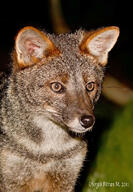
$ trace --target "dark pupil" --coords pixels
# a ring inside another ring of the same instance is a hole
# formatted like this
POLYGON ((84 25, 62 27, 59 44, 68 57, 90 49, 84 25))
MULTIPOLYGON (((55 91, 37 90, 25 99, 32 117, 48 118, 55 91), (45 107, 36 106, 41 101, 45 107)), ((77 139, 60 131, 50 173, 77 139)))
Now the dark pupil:
POLYGON ((88 84, 88 89, 92 89, 93 88, 93 84, 91 83, 88 84))
POLYGON ((57 82, 55 85, 55 89, 59 89, 59 84, 57 82))

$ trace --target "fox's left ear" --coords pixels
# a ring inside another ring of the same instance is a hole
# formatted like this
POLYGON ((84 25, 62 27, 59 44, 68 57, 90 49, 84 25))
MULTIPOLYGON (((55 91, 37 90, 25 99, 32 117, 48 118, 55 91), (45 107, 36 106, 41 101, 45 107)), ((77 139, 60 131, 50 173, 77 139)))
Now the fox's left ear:
POLYGON ((82 43, 80 47, 81 51, 88 53, 96 57, 97 58, 99 63, 103 66, 105 66, 106 65, 109 51, 112 49, 116 42, 119 35, 119 28, 115 26, 110 26, 112 27, 108 27, 100 29, 99 29, 95 31, 88 33, 85 38, 84 38, 82 43))

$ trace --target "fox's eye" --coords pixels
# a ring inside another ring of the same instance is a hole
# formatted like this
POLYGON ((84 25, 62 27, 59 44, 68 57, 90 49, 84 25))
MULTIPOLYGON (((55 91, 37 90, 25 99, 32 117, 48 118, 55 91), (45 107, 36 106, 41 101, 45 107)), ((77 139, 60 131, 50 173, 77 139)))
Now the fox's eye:
POLYGON ((93 82, 89 82, 86 86, 86 90, 89 92, 93 91, 95 87, 95 83, 93 82))
POLYGON ((50 86, 51 90, 57 93, 61 93, 64 92, 65 88, 64 87, 61 83, 57 82, 54 82, 50 84, 50 86))

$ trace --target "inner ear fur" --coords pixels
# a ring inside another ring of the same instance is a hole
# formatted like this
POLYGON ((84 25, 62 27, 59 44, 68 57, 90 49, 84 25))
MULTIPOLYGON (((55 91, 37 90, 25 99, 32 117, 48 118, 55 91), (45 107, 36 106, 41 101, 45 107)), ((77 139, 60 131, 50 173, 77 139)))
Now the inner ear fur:
POLYGON ((56 54, 59 54, 59 52, 51 40, 41 31, 31 26, 27 26, 20 30, 16 37, 15 44, 15 50, 13 54, 13 57, 15 61, 15 64, 14 69, 16 70, 24 68, 32 65, 37 63, 38 62, 43 58, 47 58, 48 56, 52 56, 56 54))
POLYGON ((119 28, 115 26, 111 26, 109 27, 101 28, 97 30, 86 33, 82 42, 80 46, 80 48, 83 53, 90 54, 97 58, 98 62, 103 66, 105 66, 106 65, 109 51, 112 49, 116 42, 118 38, 119 34, 119 28))

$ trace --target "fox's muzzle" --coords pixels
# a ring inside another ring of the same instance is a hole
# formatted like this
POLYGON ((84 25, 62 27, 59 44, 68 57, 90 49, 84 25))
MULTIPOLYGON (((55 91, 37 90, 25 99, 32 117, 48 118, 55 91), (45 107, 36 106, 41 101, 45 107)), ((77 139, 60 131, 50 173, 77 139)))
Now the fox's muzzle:
MULTIPOLYGON (((63 119, 64 123, 68 126, 71 131, 78 133, 86 132, 91 129, 92 129, 93 125, 94 125, 95 119, 93 112, 94 105, 93 104, 91 100, 87 94, 85 90, 81 90, 77 91, 75 88, 72 93, 72 90, 70 94, 70 91, 68 95, 66 95, 66 104, 67 104, 62 114, 63 114, 63 119)), ((78 86, 80 83, 79 81, 79 83, 78 86)))

